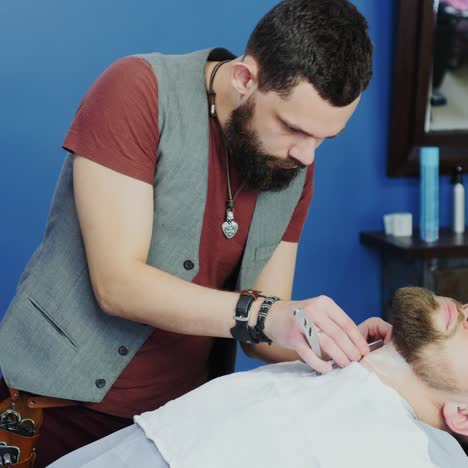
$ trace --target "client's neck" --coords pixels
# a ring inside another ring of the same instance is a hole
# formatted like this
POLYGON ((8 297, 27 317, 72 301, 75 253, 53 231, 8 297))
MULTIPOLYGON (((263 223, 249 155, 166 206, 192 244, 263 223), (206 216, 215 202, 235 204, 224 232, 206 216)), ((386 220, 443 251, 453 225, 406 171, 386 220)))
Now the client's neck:
POLYGON ((359 363, 378 376, 382 382, 396 390, 410 405, 414 411, 418 419, 434 427, 442 429, 447 429, 441 411, 443 400, 443 396, 437 391, 428 386, 416 375, 408 364, 397 351, 391 342, 383 347, 370 353, 361 360, 359 363))

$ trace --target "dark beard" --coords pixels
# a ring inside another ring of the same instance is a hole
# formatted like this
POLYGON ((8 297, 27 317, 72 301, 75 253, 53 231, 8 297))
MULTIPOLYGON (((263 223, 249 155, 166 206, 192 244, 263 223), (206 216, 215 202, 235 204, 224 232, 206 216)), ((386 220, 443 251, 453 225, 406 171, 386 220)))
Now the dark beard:
POLYGON ((255 102, 252 96, 247 102, 234 110, 226 123, 224 130, 226 148, 234 165, 246 187, 258 191, 280 191, 287 188, 293 180, 305 166, 292 158, 280 161, 285 164, 291 164, 291 168, 276 168, 272 166, 281 159, 267 154, 262 151, 258 135, 250 127, 255 107, 255 102))
POLYGON ((408 363, 412 363, 416 359, 419 354, 421 349, 430 344, 438 343, 443 341, 444 337, 442 333, 434 328, 432 321, 432 316, 438 307, 438 304, 434 297, 433 293, 423 288, 415 287, 405 287, 396 291, 392 301, 393 331, 392 335, 394 343, 399 351, 408 363))
MULTIPOLYGON (((424 288, 416 287, 407 287, 398 289, 394 296, 392 305, 393 319, 393 325, 392 340, 397 350, 408 363, 416 374, 431 387, 442 391, 453 392, 459 391, 453 378, 438 361, 436 357, 440 354, 436 351, 455 333, 445 334, 435 328, 432 317, 440 307, 432 292, 424 288), (432 353, 425 353, 429 348, 432 353)), ((459 324, 464 318, 459 311, 458 320, 459 324)), ((457 303, 458 307, 462 305, 457 303)))

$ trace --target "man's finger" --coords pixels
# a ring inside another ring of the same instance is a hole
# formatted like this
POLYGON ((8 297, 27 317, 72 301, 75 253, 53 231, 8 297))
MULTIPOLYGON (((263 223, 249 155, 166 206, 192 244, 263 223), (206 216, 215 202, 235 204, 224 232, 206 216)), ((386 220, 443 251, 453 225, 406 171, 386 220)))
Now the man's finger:
POLYGON ((321 373, 326 373, 332 370, 332 365, 329 363, 319 358, 311 349, 308 344, 304 337, 297 342, 295 350, 304 362, 317 371, 321 373))
MULTIPOLYGON (((337 356, 339 360, 337 363, 343 362, 347 359, 350 361, 358 361, 362 356, 360 349, 354 344, 346 333, 333 321, 328 318, 323 319, 319 319, 314 322, 326 337, 324 337, 324 349, 333 359, 337 356), (335 350, 339 348, 346 358, 344 361, 342 355, 335 350), (329 352, 329 348, 333 353, 333 354, 329 352), (331 346, 334 342, 335 347, 331 346)), ((345 365, 349 364, 348 361, 345 365)))
POLYGON ((386 344, 390 343, 390 342, 392 338, 392 333, 391 331, 385 336, 384 340, 384 344, 386 344))
POLYGON ((376 337, 385 338, 389 336, 391 337, 392 327, 391 325, 380 319, 379 318, 376 322, 376 337))
POLYGON ((360 324, 358 328, 363 336, 367 339, 370 337, 373 339, 384 339, 384 343, 387 344, 391 340, 392 332, 392 326, 388 323, 381 319, 377 317, 373 317, 366 320, 360 324))
POLYGON ((367 343, 356 324, 339 308, 337 310, 333 310, 329 316, 332 321, 339 327, 340 327, 358 349, 361 355, 365 355, 370 351, 369 347, 367 343))
POLYGON ((322 332, 319 337, 321 350, 332 359, 341 367, 345 367, 350 364, 354 360, 359 360, 361 356, 359 353, 355 353, 358 357, 355 359, 349 357, 335 342, 335 341, 328 336, 325 332, 322 332))

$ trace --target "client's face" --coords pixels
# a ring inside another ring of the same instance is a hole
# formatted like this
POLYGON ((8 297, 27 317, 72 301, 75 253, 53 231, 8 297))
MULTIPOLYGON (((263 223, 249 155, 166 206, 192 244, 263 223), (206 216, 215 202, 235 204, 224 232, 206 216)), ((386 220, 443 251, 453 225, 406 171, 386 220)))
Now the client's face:
POLYGON ((434 388, 452 393, 463 394, 468 394, 468 362, 466 358, 468 351, 468 305, 464 306, 452 299, 436 296, 426 289, 414 287, 400 288, 394 296, 393 304, 394 326, 392 339, 397 349, 421 379, 434 388))

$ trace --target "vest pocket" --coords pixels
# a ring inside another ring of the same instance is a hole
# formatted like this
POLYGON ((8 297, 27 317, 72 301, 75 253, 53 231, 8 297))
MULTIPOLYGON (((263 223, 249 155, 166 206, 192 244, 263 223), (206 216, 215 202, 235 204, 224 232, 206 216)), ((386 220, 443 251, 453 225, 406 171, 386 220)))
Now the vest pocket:
POLYGON ((75 350, 77 351, 79 347, 76 343, 57 323, 45 310, 41 305, 39 305, 37 301, 31 297, 27 297, 28 301, 32 307, 41 317, 47 321, 47 322, 65 342, 69 345, 75 350))

